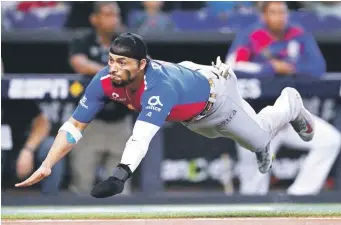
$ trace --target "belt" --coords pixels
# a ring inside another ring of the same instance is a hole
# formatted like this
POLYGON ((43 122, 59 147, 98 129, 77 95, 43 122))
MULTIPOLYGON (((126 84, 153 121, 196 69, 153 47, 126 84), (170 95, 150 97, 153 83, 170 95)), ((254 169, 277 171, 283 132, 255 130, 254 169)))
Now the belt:
POLYGON ((212 78, 208 78, 208 80, 210 87, 210 93, 209 98, 206 104, 204 109, 196 116, 184 122, 189 122, 199 120, 205 117, 207 114, 212 108, 216 100, 216 97, 217 95, 215 91, 215 87, 214 82, 212 78))

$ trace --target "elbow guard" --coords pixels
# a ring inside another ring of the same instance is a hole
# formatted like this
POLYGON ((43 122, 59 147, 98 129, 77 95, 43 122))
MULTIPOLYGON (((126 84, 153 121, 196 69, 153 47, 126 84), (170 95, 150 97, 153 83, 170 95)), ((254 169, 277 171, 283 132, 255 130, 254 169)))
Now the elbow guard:
POLYGON ((68 143, 75 144, 82 138, 82 134, 73 124, 69 122, 65 122, 61 127, 58 132, 62 130, 66 131, 67 132, 66 137, 68 143))

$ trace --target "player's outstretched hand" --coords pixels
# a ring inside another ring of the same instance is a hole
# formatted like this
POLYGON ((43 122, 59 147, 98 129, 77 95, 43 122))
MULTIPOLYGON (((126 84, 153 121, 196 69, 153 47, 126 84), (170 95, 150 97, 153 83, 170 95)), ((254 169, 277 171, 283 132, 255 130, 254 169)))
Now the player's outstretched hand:
POLYGON ((124 184, 126 180, 132 176, 132 173, 129 167, 129 166, 123 164, 119 164, 115 169, 113 176, 111 176, 106 180, 103 181, 99 183, 92 189, 91 194, 93 197, 98 198, 104 198, 108 197, 113 196, 122 192, 124 188, 124 184))
POLYGON ((50 168, 45 165, 41 165, 39 169, 34 172, 31 176, 24 181, 20 183, 15 184, 15 187, 25 187, 30 186, 37 183, 43 179, 51 174, 51 168, 50 168))

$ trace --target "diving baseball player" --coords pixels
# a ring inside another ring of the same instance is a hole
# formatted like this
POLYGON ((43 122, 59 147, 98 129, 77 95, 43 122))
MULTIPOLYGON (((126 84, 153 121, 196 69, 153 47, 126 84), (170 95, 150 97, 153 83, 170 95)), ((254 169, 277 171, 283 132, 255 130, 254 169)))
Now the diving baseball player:
POLYGON ((177 64, 149 59, 146 45, 140 36, 132 33, 123 33, 112 42, 109 53, 108 65, 99 72, 91 81, 71 118, 62 125, 53 145, 45 160, 37 171, 26 180, 16 185, 16 187, 22 187, 29 186, 38 182, 51 173, 51 168, 74 147, 77 142, 81 140, 83 131, 107 101, 116 101, 126 105, 131 109, 140 112, 131 136, 127 142, 120 164, 115 169, 112 175, 106 180, 97 184, 92 190, 91 195, 97 198, 102 198, 112 196, 122 192, 126 180, 131 176, 147 152, 150 141, 166 120, 180 122, 191 130, 209 138, 226 137, 234 140, 244 147, 255 152, 260 173, 266 173, 270 170, 273 158, 269 145, 272 138, 285 126, 290 123, 303 140, 308 141, 312 139, 314 132, 314 122, 309 112, 304 108, 300 94, 294 88, 284 88, 273 106, 268 106, 257 114, 247 102, 242 99, 237 87, 237 78, 233 71, 218 58, 216 63, 211 66, 199 65, 188 61, 177 64))

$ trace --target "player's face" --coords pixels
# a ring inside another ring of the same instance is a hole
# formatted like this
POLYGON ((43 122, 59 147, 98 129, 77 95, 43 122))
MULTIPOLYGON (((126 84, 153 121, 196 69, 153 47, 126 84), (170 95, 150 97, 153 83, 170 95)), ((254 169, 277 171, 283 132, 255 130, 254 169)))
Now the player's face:
POLYGON ((110 74, 113 86, 118 87, 123 87, 128 85, 134 81, 137 76, 143 69, 142 67, 141 69, 141 64, 138 60, 122 56, 109 53, 109 58, 108 62, 109 70, 109 74, 110 74))
POLYGON ((264 13, 263 17, 265 22, 269 28, 269 29, 274 31, 276 32, 280 32, 284 30, 287 23, 288 17, 288 12, 286 4, 282 2, 271 2, 267 7, 264 13))
POLYGON ((102 6, 100 11, 96 17, 96 24, 98 29, 102 32, 109 33, 107 34, 112 34, 116 28, 120 25, 120 12, 118 8, 117 8, 115 4, 106 4, 102 6))
POLYGON ((164 2, 162 1, 143 1, 143 4, 145 8, 150 9, 158 10, 163 6, 164 2))

